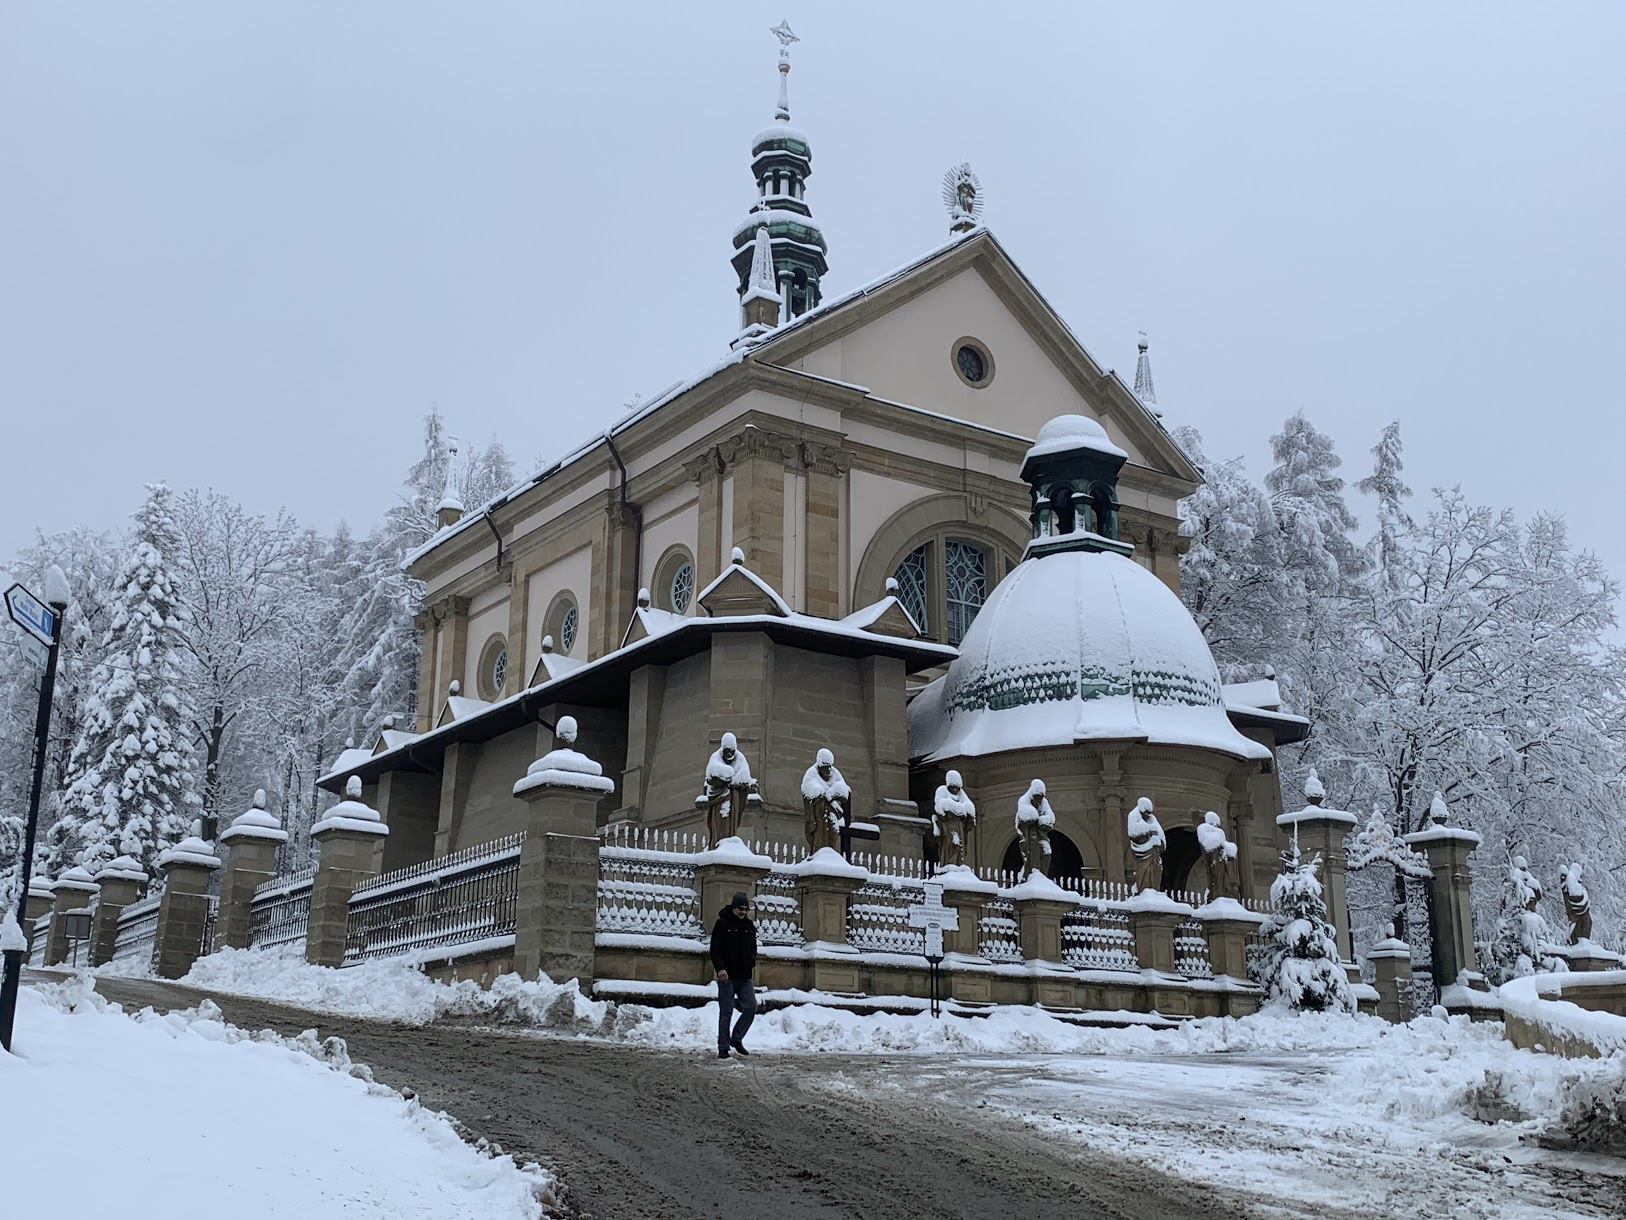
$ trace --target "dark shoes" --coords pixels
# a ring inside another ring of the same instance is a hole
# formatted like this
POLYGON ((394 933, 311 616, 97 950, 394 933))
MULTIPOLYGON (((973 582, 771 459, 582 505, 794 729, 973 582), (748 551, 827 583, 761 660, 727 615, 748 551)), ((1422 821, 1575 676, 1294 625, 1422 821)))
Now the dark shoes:
MULTIPOLYGON (((749 1057, 751 1053, 743 1045, 740 1041, 736 1040, 730 1043, 733 1050, 743 1057, 749 1057)), ((726 1051, 723 1056, 726 1057, 726 1051)))
POLYGON ((726 1060, 730 1059, 730 1051, 726 1048, 721 1048, 718 1053, 718 1058, 721 1060, 726 1060))

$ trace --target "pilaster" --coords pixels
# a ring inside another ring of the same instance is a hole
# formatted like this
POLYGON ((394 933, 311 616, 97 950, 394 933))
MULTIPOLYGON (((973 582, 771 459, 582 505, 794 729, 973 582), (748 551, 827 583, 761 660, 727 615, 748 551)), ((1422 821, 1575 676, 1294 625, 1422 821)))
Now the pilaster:
POLYGON ((724 525, 722 519, 722 465, 717 449, 713 448, 685 463, 684 471, 698 487, 698 529, 695 555, 696 589, 703 588, 722 573, 724 525))
POLYGON ((731 521, 729 525, 730 546, 742 548, 753 570, 775 591, 784 589, 785 466, 797 457, 797 445, 793 439, 750 427, 719 446, 719 453, 730 470, 734 481, 731 521))
POLYGON ((841 512, 841 483, 851 466, 852 455, 845 450, 804 441, 800 447, 806 482, 805 537, 804 605, 807 613, 828 618, 840 618, 841 573, 840 568, 841 512))
POLYGON ((644 818, 647 800, 646 789, 659 746, 661 727, 661 716, 666 680, 666 668, 662 666, 646 666, 634 671, 629 678, 626 761, 621 788, 622 801, 614 816, 617 821, 641 822, 644 818))
POLYGON ((443 752, 441 773, 438 783, 438 802, 434 854, 446 855, 460 847, 461 823, 481 746, 479 742, 453 742, 443 752))
POLYGON ((382 849, 379 871, 387 872, 430 859, 436 852, 441 808, 441 784, 435 776, 419 772, 387 771, 379 776, 375 798, 379 815, 391 832, 379 842, 382 849))

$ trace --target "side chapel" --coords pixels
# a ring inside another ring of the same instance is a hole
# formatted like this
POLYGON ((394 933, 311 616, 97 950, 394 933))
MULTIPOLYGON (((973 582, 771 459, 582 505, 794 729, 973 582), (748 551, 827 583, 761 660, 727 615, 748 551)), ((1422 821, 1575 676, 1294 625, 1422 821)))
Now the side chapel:
POLYGON ((408 560, 425 589, 416 724, 388 727, 371 749, 346 750, 322 784, 337 793, 355 776, 390 829, 379 848, 386 871, 499 838, 524 824, 514 780, 551 747, 560 717, 574 717, 581 746, 615 783, 598 807, 598 823, 700 830, 705 761, 732 732, 758 783, 735 834, 793 843, 803 837, 802 775, 827 748, 849 787, 852 816, 879 828, 881 852, 931 854, 932 793, 956 769, 981 812, 963 849, 967 865, 1011 868, 1018 839, 1012 815, 1032 779, 1043 778, 1054 813, 1052 874, 1124 882, 1134 867, 1124 819, 1147 796, 1167 834, 1163 888, 1195 886, 1199 828, 1213 811, 1236 846, 1241 896, 1263 896, 1277 867, 1275 747, 1302 738, 1307 722, 1283 712, 1272 680, 1226 686, 1179 595, 1180 503, 1201 477, 1159 420, 1144 336, 1133 386, 1099 364, 983 223, 980 184, 966 165, 944 179, 952 230, 943 244, 849 294, 826 297, 827 243, 809 204, 812 144, 790 121, 788 27, 773 121, 750 142, 756 199, 732 235, 740 330, 718 359, 491 502, 466 510, 449 494, 435 535, 408 560))

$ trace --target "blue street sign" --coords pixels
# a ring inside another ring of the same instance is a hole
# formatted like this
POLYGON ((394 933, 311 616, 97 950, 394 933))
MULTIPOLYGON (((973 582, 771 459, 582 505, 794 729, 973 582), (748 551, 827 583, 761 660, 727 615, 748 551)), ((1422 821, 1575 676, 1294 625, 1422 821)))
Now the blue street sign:
POLYGON ((49 645, 53 640, 56 623, 56 614, 21 584, 14 584, 5 592, 5 599, 11 618, 20 626, 44 644, 49 645))

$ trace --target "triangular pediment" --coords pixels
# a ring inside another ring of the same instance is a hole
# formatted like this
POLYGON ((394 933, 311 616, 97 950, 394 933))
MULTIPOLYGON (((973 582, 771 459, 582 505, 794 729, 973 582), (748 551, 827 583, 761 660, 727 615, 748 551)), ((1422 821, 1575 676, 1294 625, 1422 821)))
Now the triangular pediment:
POLYGON ((842 622, 874 634, 905 639, 918 639, 921 634, 918 626, 896 597, 889 596, 846 617, 842 622))
POLYGON ((1201 477, 1159 421, 1116 374, 1100 366, 988 231, 983 230, 929 255, 845 301, 835 302, 787 327, 757 349, 756 359, 866 389, 875 398, 907 404, 988 428, 1032 438, 1049 418, 1075 412, 1097 419, 1135 465, 1194 485, 1201 477), (972 346, 985 362, 985 380, 974 384, 956 367, 959 347, 972 346))
POLYGON ((696 597, 697 604, 711 617, 759 616, 787 617, 790 612, 786 603, 767 583, 744 566, 737 550, 735 560, 696 597))

